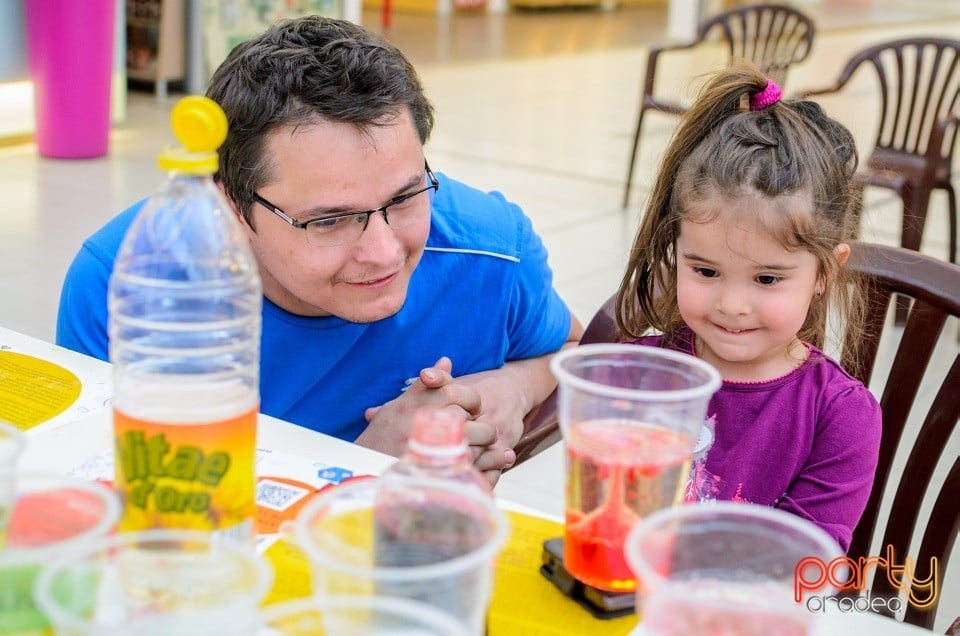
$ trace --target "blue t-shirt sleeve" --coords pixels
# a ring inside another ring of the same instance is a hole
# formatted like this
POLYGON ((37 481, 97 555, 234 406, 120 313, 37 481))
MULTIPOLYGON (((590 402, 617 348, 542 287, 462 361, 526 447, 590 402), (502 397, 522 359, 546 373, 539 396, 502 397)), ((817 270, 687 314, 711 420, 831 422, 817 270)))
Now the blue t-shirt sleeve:
POLYGON ((84 244, 68 269, 61 293, 56 326, 56 344, 103 360, 108 360, 107 305, 107 289, 111 268, 88 242, 84 244))
POLYGON ((68 270, 62 288, 57 320, 56 341, 58 345, 104 360, 108 360, 108 322, 107 293, 109 280, 117 253, 128 228, 144 206, 146 199, 141 199, 116 216, 88 239, 84 243, 68 270))
POLYGON ((536 357, 559 350, 567 340, 571 326, 571 313, 552 285, 552 272, 548 264, 547 251, 541 239, 533 230, 530 219, 519 212, 519 225, 518 235, 520 259, 515 286, 510 299, 511 305, 508 328, 509 345, 506 358, 512 360, 536 357))

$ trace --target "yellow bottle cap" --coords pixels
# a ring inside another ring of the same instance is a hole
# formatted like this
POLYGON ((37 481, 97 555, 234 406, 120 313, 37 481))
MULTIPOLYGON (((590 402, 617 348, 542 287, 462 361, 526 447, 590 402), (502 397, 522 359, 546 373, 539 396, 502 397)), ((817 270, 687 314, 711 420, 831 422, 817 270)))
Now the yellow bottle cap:
POLYGON ((177 138, 183 146, 179 148, 165 148, 158 157, 158 166, 165 171, 175 171, 191 174, 214 174, 218 169, 218 156, 216 151, 226 138, 228 125, 226 115, 216 102, 204 96, 192 95, 180 99, 175 105, 171 114, 171 125, 177 138))

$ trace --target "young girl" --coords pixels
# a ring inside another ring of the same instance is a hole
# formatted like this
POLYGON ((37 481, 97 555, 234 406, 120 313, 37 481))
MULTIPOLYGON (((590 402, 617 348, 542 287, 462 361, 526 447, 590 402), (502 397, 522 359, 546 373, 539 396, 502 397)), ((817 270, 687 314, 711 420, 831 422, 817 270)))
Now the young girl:
POLYGON ((849 182, 858 162, 852 134, 810 101, 783 102, 780 89, 751 65, 723 70, 707 85, 684 119, 666 152, 617 297, 617 323, 624 334, 642 344, 680 350, 702 358, 718 368, 725 382, 711 401, 688 488, 688 499, 744 501, 781 508, 818 524, 846 549, 870 493, 877 461, 881 426, 880 408, 871 393, 821 350, 828 303, 837 307, 849 328, 860 326, 864 300, 843 265, 849 254, 847 213, 853 195, 849 182))

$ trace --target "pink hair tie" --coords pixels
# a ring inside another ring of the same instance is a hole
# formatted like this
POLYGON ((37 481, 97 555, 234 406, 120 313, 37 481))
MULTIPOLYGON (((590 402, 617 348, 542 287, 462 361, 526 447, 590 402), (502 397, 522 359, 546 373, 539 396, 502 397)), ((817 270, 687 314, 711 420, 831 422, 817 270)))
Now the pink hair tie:
POLYGON ((782 90, 776 83, 768 79, 766 87, 761 91, 750 96, 750 111, 756 111, 761 110, 774 104, 782 99, 782 90))

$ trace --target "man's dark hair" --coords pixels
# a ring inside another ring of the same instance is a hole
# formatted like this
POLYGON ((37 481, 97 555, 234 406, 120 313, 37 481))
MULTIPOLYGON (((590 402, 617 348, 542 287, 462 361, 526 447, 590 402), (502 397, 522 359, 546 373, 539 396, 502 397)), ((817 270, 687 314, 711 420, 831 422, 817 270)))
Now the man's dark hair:
POLYGON ((312 16, 278 23, 259 36, 236 46, 213 75, 206 94, 225 110, 230 130, 220 152, 218 178, 228 196, 251 225, 251 209, 254 193, 271 179, 271 167, 263 154, 267 137, 278 128, 315 123, 322 120, 352 124, 362 131, 374 126, 390 125, 407 109, 422 142, 426 143, 434 123, 432 106, 424 95, 418 75, 409 61, 397 48, 378 35, 348 21, 312 16))

